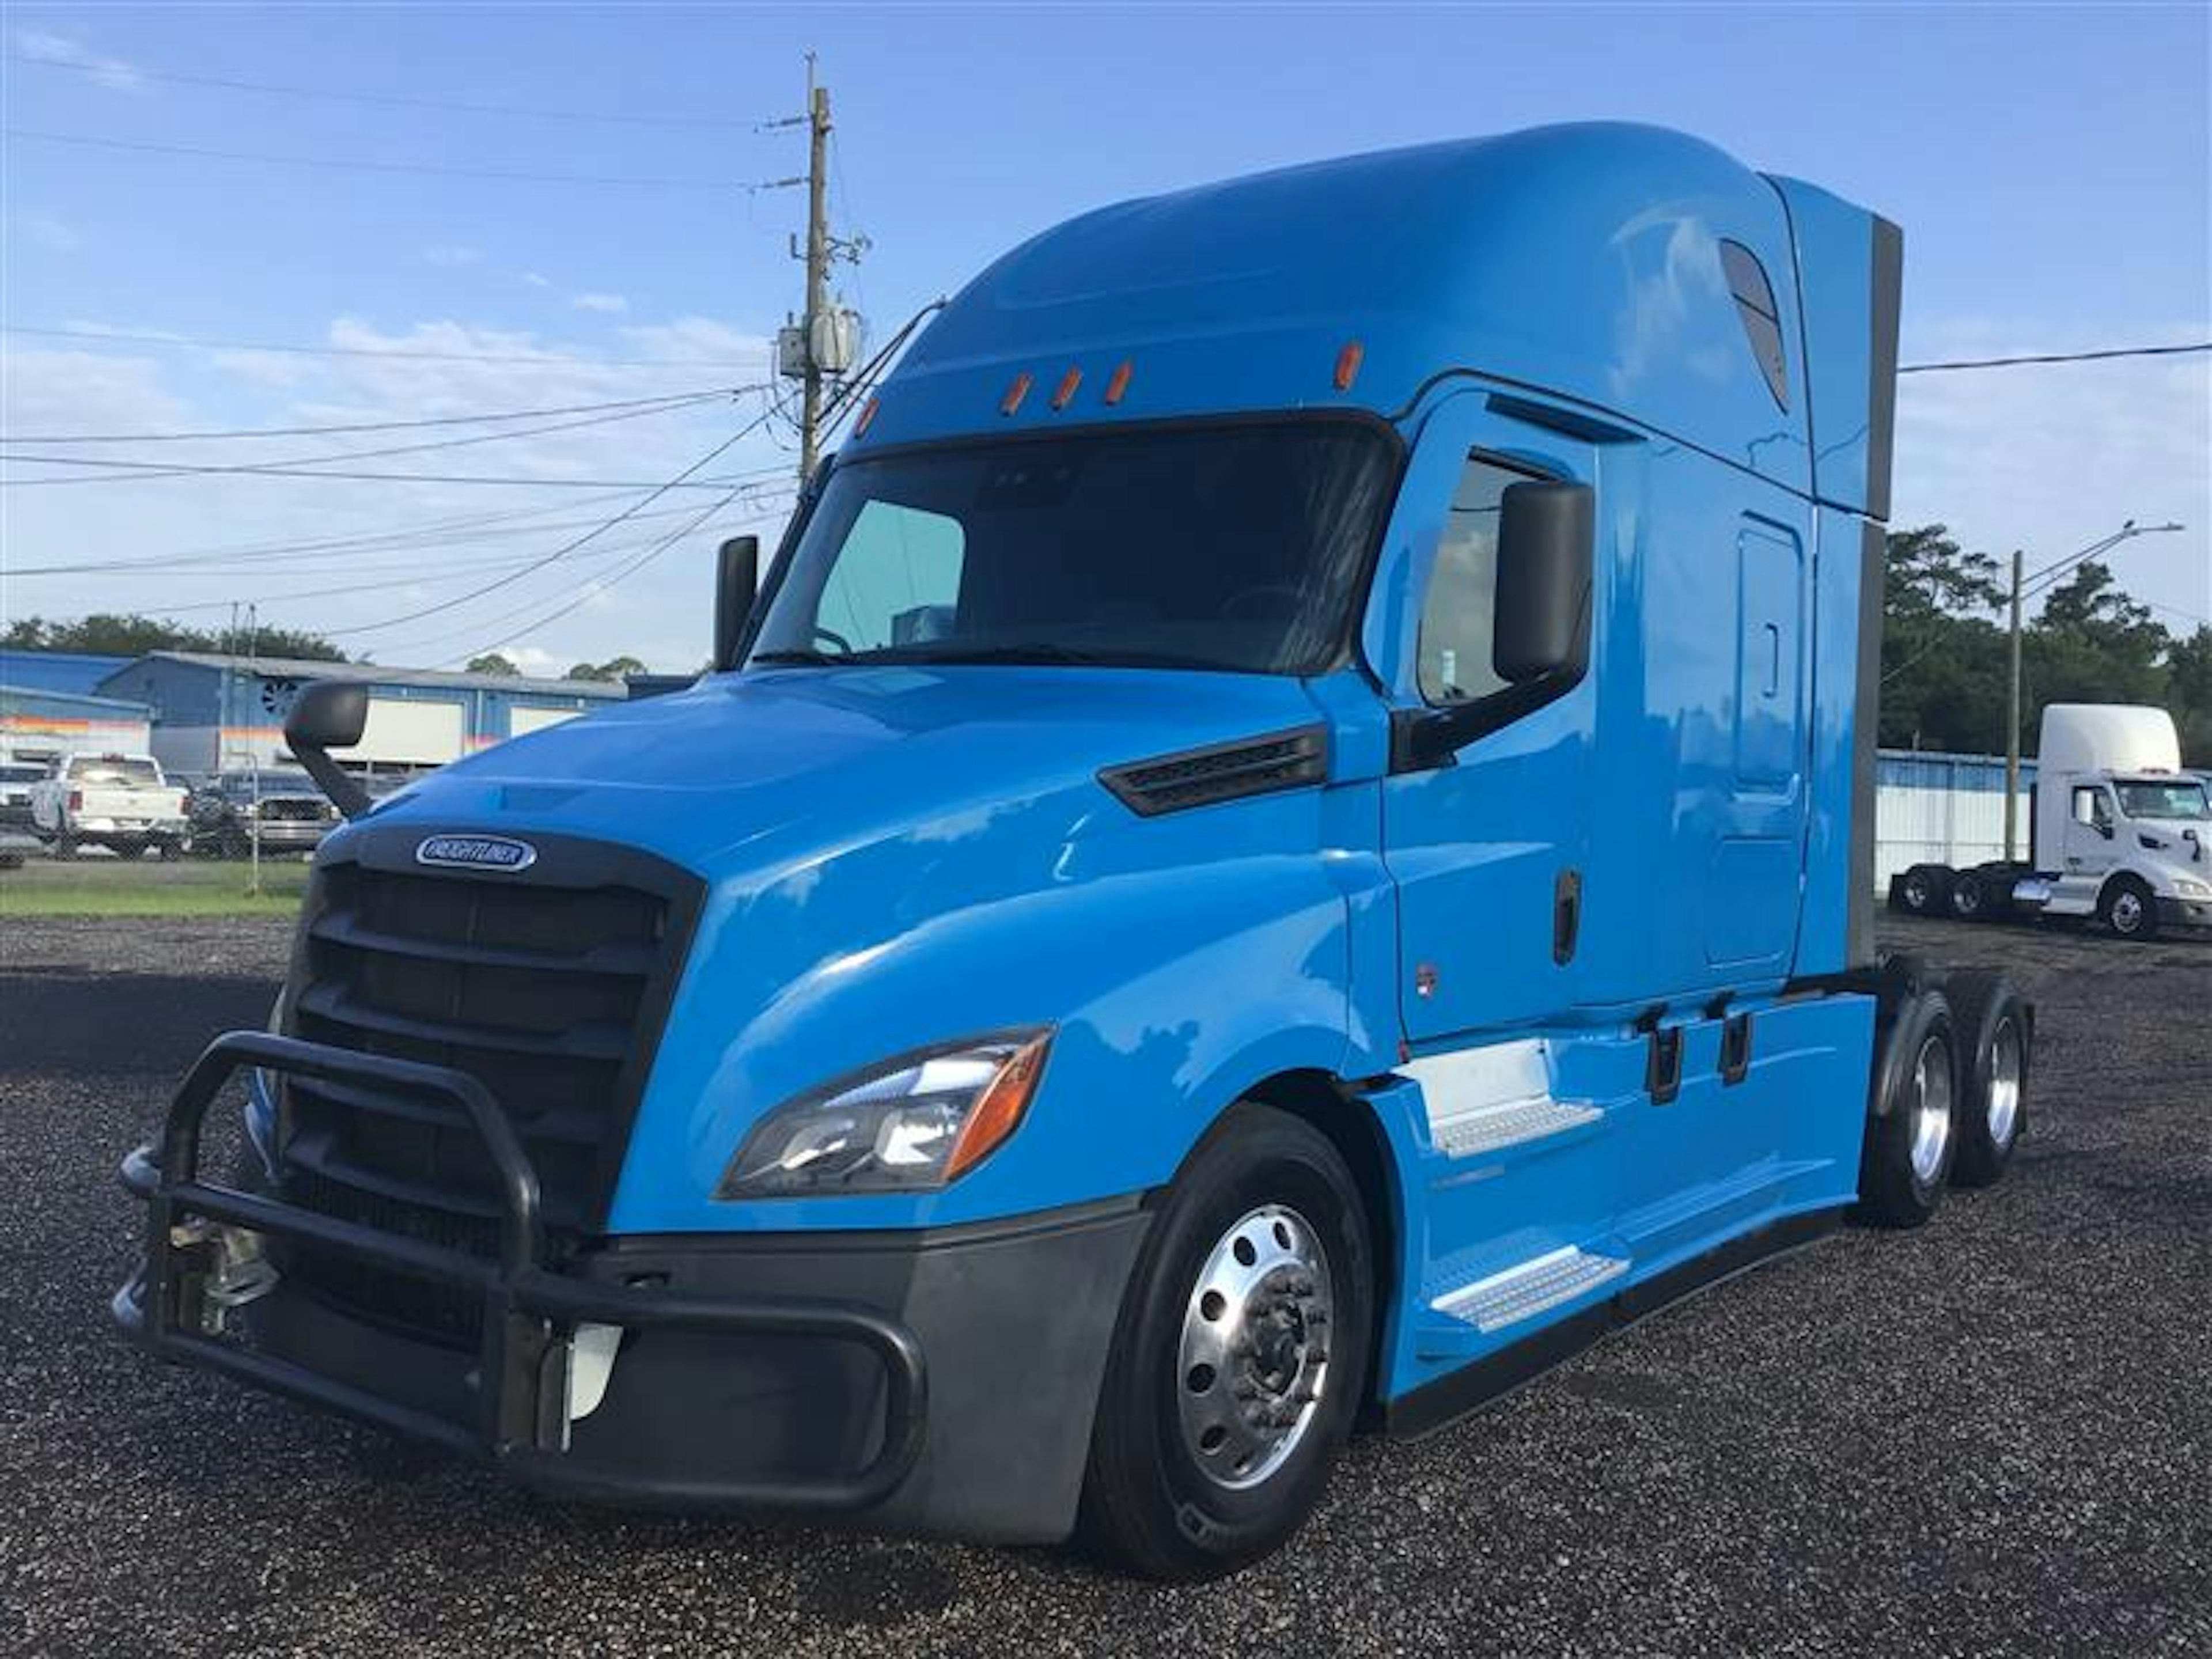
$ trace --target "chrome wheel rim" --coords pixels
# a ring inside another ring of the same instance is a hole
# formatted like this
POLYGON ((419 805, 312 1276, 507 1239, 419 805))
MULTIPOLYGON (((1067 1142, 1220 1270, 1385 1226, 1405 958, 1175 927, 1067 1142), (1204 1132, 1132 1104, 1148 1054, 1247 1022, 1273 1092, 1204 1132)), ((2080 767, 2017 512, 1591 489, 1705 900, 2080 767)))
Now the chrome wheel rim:
POLYGON ((2115 930, 2123 933, 2132 933, 2140 927, 2143 916, 2143 908, 2140 897, 2132 890, 2123 890, 2115 896, 2111 909, 2111 921, 2115 930))
POLYGON ((1941 1174, 1951 1133, 1953 1085, 1948 1046, 1942 1037, 1932 1034, 1924 1039, 1915 1058, 1910 1163, 1916 1180, 1923 1186, 1931 1185, 1941 1174))
POLYGON ((1987 1108, 1987 1126, 1990 1139, 2000 1151, 2009 1146, 2017 1130, 2024 1070, 2024 1049, 2018 1024, 2008 1018, 2000 1024, 1992 1042, 1990 1075, 1987 1108))
POLYGON ((1981 896, 1978 885, 1971 882, 1961 883, 1954 891, 1954 907, 1955 911, 1964 916, 1972 916, 1978 912, 1981 896))
POLYGON ((1929 897, 1929 887, 1924 877, 1917 875, 1908 875, 1905 880, 1904 892, 1909 907, 1915 909, 1923 908, 1928 903, 1929 897))
POLYGON ((1206 1257, 1188 1298, 1178 1345, 1175 1387, 1184 1448, 1206 1477, 1226 1489, 1245 1490, 1265 1481, 1291 1456, 1312 1427, 1327 1383, 1334 1291, 1327 1255, 1314 1228, 1295 1209, 1272 1204, 1250 1211, 1226 1230, 1206 1257))

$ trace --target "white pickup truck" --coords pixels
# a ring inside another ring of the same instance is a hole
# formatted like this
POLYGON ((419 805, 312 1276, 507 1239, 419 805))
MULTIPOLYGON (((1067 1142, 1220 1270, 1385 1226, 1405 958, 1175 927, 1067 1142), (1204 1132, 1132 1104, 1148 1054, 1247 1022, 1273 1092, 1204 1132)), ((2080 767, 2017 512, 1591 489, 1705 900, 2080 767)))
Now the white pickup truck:
POLYGON ((157 762, 147 756, 76 754, 57 759, 50 774, 31 790, 33 830, 58 857, 68 858, 85 845, 101 845, 126 856, 136 856, 150 846, 164 859, 175 856, 183 849, 187 830, 186 791, 167 783, 157 762))

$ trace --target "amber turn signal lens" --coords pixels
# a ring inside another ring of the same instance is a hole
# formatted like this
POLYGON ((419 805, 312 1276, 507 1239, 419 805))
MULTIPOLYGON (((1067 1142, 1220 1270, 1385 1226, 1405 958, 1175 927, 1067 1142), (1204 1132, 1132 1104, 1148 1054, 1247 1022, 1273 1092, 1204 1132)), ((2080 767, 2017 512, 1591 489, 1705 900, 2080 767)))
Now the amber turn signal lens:
POLYGON ((1000 411, 1002 415, 1010 416, 1017 411, 1026 397, 1032 383, 1032 377, 1028 372, 1022 372, 1016 376, 1001 402, 1000 411))
POLYGON ((1058 386, 1051 401, 1051 408, 1056 411, 1065 408, 1073 397, 1083 378, 1082 372, 1079 368, 1071 368, 1066 374, 1058 386))
POLYGON ((950 1182, 1003 1143, 1019 1125, 1042 1073, 1050 1037, 1040 1035, 1009 1056, 969 1110, 945 1165, 945 1179, 950 1182))
POLYGON ((1133 372, 1133 362, 1125 360, 1115 369, 1109 380, 1103 394, 1103 402, 1109 406, 1119 404, 1127 388, 1133 372))
POLYGON ((864 406, 854 425, 853 435, 856 440, 865 434, 875 416, 879 405, 879 398, 872 397, 864 406))
POLYGON ((1349 391, 1358 375, 1364 356, 1364 346, 1357 340, 1346 343, 1336 359, 1334 379, 1334 388, 1340 392, 1349 391))

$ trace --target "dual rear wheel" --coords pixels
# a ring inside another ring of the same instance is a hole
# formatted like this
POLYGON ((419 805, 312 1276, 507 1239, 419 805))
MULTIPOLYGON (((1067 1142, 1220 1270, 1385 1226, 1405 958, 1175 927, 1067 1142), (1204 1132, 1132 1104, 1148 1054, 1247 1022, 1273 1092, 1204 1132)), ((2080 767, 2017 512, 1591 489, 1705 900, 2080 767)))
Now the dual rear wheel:
POLYGON ((1993 970, 1964 969, 1950 974, 1942 984, 1924 983, 1908 968, 1883 1016, 1861 1184, 1862 1206, 1872 1220, 1893 1227, 1917 1227, 1933 1213, 1947 1185, 1985 1186, 2002 1177, 2024 1132, 2033 1012, 2009 977, 1993 970))

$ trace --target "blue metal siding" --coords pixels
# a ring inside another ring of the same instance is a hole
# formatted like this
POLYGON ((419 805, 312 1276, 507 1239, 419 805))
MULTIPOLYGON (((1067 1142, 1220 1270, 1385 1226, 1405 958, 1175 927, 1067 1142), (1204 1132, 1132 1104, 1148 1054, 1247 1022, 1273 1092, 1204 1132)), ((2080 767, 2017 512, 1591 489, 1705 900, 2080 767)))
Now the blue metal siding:
POLYGON ((19 689, 47 690, 76 695, 95 694, 102 681, 132 660, 125 657, 0 647, 0 684, 19 689))

